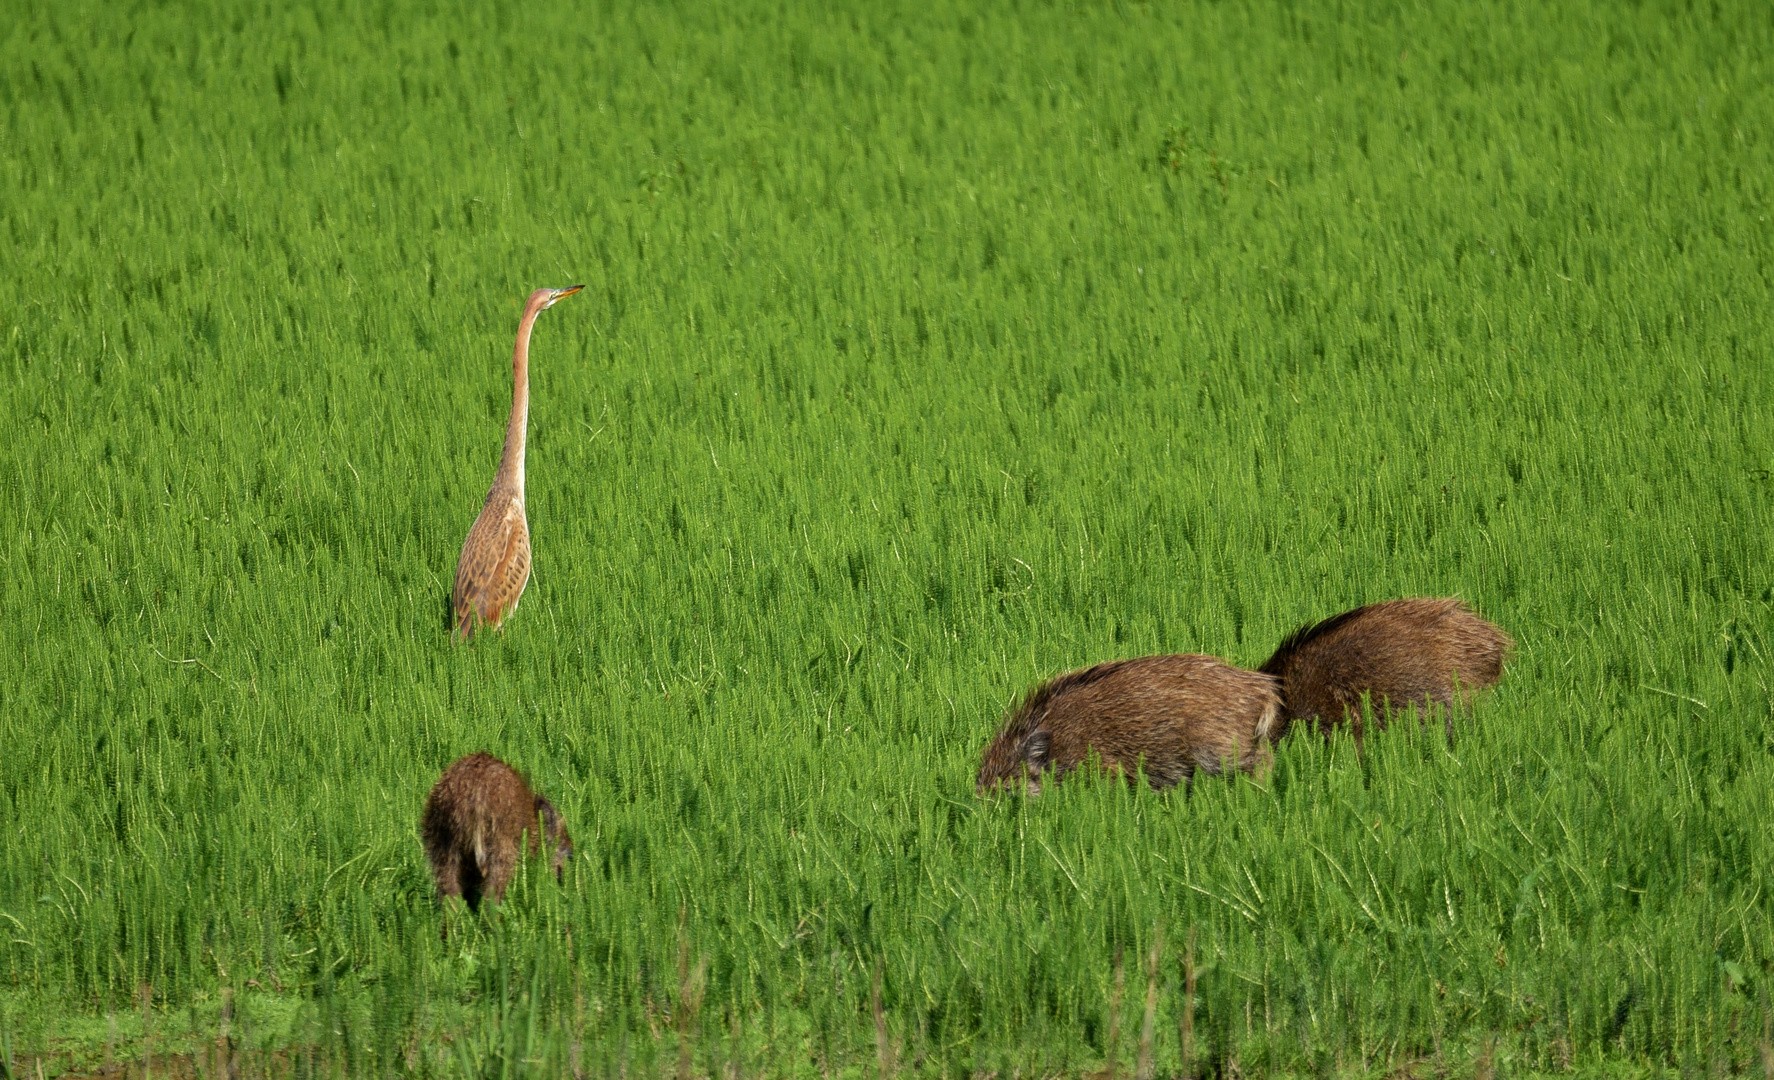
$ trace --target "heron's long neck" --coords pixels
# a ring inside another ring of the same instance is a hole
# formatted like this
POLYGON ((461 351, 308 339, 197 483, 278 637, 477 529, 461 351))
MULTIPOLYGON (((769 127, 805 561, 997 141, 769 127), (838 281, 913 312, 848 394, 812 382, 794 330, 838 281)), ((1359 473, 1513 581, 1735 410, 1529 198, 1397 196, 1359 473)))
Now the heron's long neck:
POLYGON ((520 324, 513 356, 514 383, 513 402, 499 472, 499 479, 513 483, 521 499, 523 493, 525 448, 529 396, 528 381, 528 353, 531 334, 539 309, 527 312, 520 324))

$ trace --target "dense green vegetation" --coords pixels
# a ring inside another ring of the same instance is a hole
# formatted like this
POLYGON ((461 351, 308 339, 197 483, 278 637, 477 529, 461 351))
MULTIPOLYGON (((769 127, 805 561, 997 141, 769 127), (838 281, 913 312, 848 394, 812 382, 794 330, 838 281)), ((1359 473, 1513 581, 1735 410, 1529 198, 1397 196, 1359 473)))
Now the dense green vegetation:
POLYGON ((23 0, 0 23, 0 405, 13 428, 0 467, 0 1063, 167 1054, 230 1025, 241 1046, 294 1048, 250 1066, 438 1074, 672 1071, 818 1076, 879 1069, 878 1015, 894 1065, 933 1074, 1068 1075, 1135 1060, 1157 927, 1156 1070, 1181 1073, 1185 940, 1194 933, 1196 1069, 1217 1074, 1760 1071, 1774 1000, 1774 153, 1774 14, 1763 4, 736 5, 104 5, 23 0), (1115 655, 1202 650, 1253 666, 1295 625, 1365 601, 1416 593, 1461 595, 1519 638, 1517 659, 1450 746, 1434 731, 1283 743, 1273 773, 1168 793, 1078 780, 1034 801, 974 799, 971 771, 1002 710, 1036 679, 1115 655), (450 759, 484 747, 521 766, 564 809, 580 847, 565 886, 527 876, 498 916, 443 925, 414 829, 423 793, 450 759), (443 629, 449 579, 499 453, 517 308, 530 288, 590 284, 541 318, 535 339, 528 499, 536 572, 507 632, 453 648, 443 629))

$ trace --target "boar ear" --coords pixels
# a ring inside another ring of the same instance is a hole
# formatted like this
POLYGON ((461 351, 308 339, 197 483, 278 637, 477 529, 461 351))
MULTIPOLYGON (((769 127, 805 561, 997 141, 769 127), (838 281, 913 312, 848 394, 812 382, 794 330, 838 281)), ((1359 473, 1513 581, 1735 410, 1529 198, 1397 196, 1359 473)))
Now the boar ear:
POLYGON ((546 833, 551 839, 559 834, 560 827, 560 818, 556 807, 545 797, 537 796, 535 801, 537 810, 541 818, 546 833))
POLYGON ((1029 772, 1038 773, 1044 770, 1048 764, 1050 751, 1050 734, 1045 731, 1035 731, 1024 740, 1021 748, 1023 761, 1027 764, 1029 772))

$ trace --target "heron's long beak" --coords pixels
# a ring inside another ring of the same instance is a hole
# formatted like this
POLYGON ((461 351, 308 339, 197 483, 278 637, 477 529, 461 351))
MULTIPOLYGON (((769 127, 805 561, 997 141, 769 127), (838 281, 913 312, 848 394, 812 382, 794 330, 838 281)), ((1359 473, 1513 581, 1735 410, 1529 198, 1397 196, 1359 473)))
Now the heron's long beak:
POLYGON ((556 290, 553 296, 550 300, 550 305, 585 288, 583 284, 571 286, 556 290))

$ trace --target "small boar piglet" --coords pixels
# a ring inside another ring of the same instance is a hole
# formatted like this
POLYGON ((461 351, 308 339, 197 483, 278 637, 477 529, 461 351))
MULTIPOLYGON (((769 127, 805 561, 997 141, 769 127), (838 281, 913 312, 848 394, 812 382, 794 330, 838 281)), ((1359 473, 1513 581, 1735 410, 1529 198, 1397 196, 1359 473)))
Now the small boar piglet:
POLYGON ((574 850, 565 823, 553 803, 532 791, 518 771, 485 751, 464 756, 448 767, 432 788, 422 813, 420 832, 440 896, 459 896, 474 910, 484 895, 501 902, 516 864, 527 848, 529 856, 540 854, 544 838, 549 846, 550 865, 558 881, 574 850))
POLYGON ((1433 703, 1448 708, 1467 705, 1473 693, 1497 682, 1514 643, 1508 635, 1456 599, 1416 597, 1371 604, 1304 627, 1287 638, 1260 670, 1280 680, 1284 729, 1295 721, 1313 719, 1324 734, 1351 720, 1358 738, 1364 727, 1383 727, 1386 710, 1426 709, 1433 703))
POLYGON ((1108 662, 1063 674, 1034 689, 1005 719, 998 733, 986 747, 975 787, 980 796, 1000 787, 1024 786, 1028 794, 1039 794, 1045 779, 1060 780, 1095 753, 1105 770, 1118 771, 1131 780, 1142 767, 1148 782, 1159 791, 1190 780, 1194 773, 1260 769, 1269 761, 1268 743, 1280 718, 1281 702, 1277 681, 1269 676, 1239 669, 1210 656, 1188 654, 1153 656, 1108 662))

